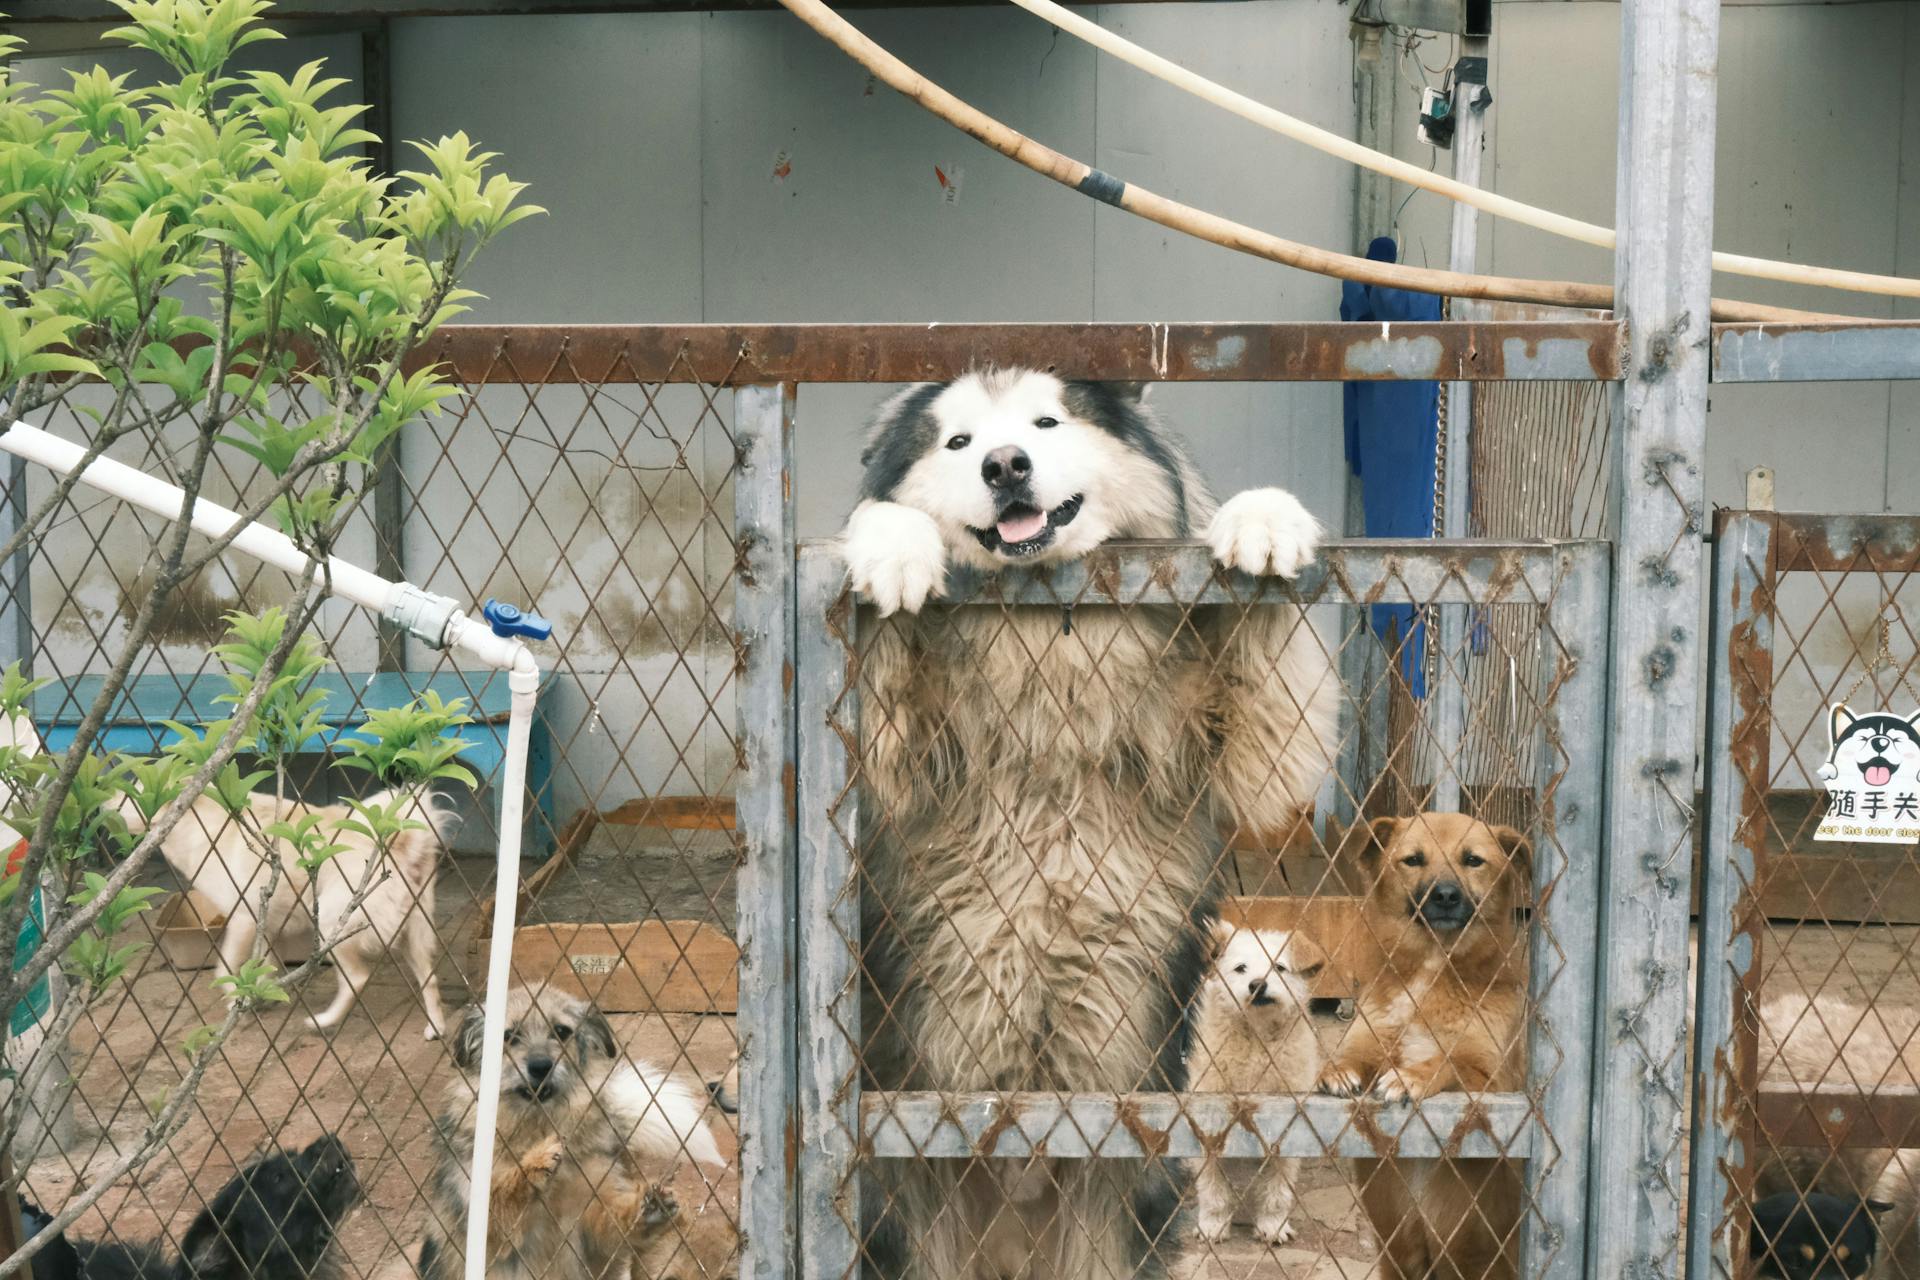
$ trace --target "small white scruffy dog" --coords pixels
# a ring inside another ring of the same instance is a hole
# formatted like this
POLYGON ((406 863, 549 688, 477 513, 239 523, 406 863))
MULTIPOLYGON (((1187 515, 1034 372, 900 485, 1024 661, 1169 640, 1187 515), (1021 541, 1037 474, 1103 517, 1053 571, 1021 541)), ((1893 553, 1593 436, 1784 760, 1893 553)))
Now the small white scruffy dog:
MULTIPOLYGON (((1323 969, 1325 958, 1313 941, 1289 931, 1261 931, 1215 924, 1213 962, 1202 988, 1192 1067, 1194 1092, 1241 1094, 1310 1092, 1320 1069, 1320 1052, 1307 1007, 1311 980, 1323 969)), ((1197 1235, 1206 1241, 1223 1241, 1229 1234, 1238 1197, 1228 1173, 1248 1175, 1242 1192, 1251 1202, 1256 1237, 1270 1245, 1284 1244, 1295 1236, 1290 1220, 1299 1168, 1298 1158, 1229 1159, 1206 1157, 1196 1162, 1197 1235)))

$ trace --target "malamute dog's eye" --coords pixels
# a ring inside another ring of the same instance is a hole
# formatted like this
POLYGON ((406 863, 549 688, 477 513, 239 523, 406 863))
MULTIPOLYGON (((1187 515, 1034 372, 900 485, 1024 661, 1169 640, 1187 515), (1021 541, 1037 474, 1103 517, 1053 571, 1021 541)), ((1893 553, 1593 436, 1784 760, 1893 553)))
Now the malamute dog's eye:
POLYGON ((572 1028, 565 1024, 557 1024, 554 1029, 556 1037, 560 1042, 565 1042, 572 1036, 572 1028))
POLYGON ((1050 416, 1043 416, 1036 419, 1034 425, 1040 429, 1048 429, 1058 425, 1058 420, 1050 416))
POLYGON ((960 434, 949 439, 945 446, 948 450, 958 451, 966 448, 971 443, 971 436, 964 434, 960 434))

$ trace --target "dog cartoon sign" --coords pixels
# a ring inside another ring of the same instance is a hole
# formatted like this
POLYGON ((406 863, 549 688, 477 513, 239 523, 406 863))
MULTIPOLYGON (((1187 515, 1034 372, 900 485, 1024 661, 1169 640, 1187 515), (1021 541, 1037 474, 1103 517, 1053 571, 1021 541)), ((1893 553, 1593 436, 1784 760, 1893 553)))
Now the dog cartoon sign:
POLYGON ((1830 753, 1819 771, 1830 796, 1827 810, 1814 835, 1817 840, 1906 844, 1920 842, 1920 709, 1905 718, 1882 710, 1857 716, 1843 704, 1836 704, 1830 709, 1830 753))

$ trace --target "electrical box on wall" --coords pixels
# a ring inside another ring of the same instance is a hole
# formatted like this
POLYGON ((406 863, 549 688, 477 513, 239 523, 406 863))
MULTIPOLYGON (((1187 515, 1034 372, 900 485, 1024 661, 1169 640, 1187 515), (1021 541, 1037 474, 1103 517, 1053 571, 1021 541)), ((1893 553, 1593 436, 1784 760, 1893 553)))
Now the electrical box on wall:
POLYGON ((1487 37, 1491 35, 1492 0, 1377 0, 1374 12, 1379 19, 1387 24, 1423 30, 1460 34, 1472 37, 1487 37))
POLYGON ((1445 90, 1430 87, 1423 89, 1417 133, 1421 143, 1443 149, 1450 149, 1455 129, 1451 97, 1445 90))

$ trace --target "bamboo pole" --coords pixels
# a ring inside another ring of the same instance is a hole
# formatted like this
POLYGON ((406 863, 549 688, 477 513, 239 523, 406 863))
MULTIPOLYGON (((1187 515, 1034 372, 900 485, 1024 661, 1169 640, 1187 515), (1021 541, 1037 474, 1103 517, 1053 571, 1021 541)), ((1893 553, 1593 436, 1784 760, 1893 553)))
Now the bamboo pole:
MULTIPOLYGON (((1380 262, 1305 245, 1163 197, 1040 144, 981 111, 932 82, 865 35, 820 0, 780 0, 786 9, 893 89, 989 147, 1039 173, 1091 197, 1196 238, 1305 271, 1366 284, 1445 296, 1606 310, 1613 308, 1614 290, 1608 285, 1462 273, 1380 262)), ((1713 319, 1728 322, 1788 323, 1846 319, 1734 301, 1714 300, 1713 319)))

